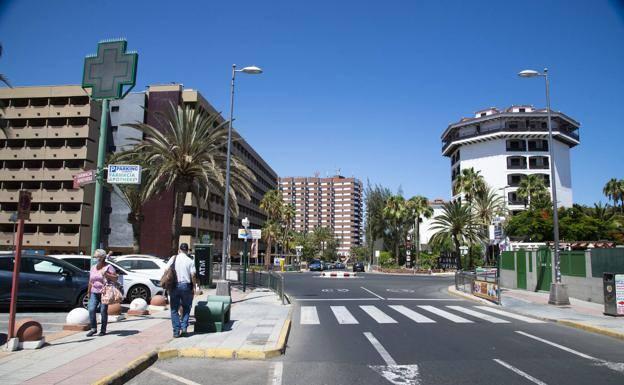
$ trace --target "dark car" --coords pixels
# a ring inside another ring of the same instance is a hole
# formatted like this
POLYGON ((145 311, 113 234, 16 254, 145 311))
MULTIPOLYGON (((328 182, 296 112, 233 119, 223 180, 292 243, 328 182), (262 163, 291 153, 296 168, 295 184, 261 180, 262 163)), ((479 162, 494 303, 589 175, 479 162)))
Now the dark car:
MULTIPOLYGON (((86 307, 88 300, 86 295, 89 279, 89 274, 64 261, 45 256, 29 255, 21 255, 18 291, 18 306, 43 306, 72 308, 82 306, 86 307)), ((14 255, 0 255, 0 308, 10 304, 14 259, 14 255)))
POLYGON ((365 270, 364 263, 362 262, 355 262, 353 266, 353 272, 364 272, 365 270))
POLYGON ((336 262, 335 265, 335 269, 345 269, 345 265, 341 262, 336 262))
POLYGON ((312 261, 309 265, 309 270, 312 271, 322 271, 323 269, 323 264, 319 261, 312 261))

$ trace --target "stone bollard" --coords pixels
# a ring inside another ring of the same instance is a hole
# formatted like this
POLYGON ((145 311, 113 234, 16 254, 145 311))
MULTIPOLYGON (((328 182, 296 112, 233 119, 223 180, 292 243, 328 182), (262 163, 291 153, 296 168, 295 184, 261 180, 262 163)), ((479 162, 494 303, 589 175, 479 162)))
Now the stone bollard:
POLYGON ((167 303, 168 303, 167 299, 165 296, 161 295, 157 295, 153 297, 152 298, 150 302, 149 309, 151 311, 163 311, 167 309, 168 309, 167 303))
POLYGON ((45 337, 43 337, 43 330, 40 323, 32 319, 25 319, 17 322, 15 328, 18 341, 18 349, 40 349, 45 343, 45 337))
POLYGON ((118 304, 112 304, 108 305, 108 322, 118 322, 125 319, 126 318, 124 314, 122 314, 122 308, 121 304, 117 303, 118 304))
POLYGON ((129 315, 136 316, 149 315, 148 306, 147 302, 144 299, 140 298, 136 298, 131 302, 129 311, 126 313, 129 315))
POLYGON ((66 317, 66 322, 63 326, 63 330, 80 331, 85 331, 90 329, 89 320, 89 314, 88 310, 81 307, 74 309, 70 311, 66 317))

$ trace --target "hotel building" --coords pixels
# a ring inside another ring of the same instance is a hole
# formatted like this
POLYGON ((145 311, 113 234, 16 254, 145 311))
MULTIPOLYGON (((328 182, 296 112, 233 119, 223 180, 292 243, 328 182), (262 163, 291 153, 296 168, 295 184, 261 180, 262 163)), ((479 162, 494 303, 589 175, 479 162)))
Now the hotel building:
POLYGON ((349 256, 351 247, 362 245, 363 188, 361 181, 355 178, 348 178, 338 175, 330 178, 308 177, 288 177, 280 178, 279 185, 282 196, 285 203, 294 205, 296 209, 295 226, 295 231, 302 232, 311 232, 317 227, 326 227, 332 229, 339 242, 337 253, 342 256, 349 256))
MULTIPOLYGON (((548 143, 547 110, 525 105, 510 107, 502 111, 492 107, 475 113, 473 118, 463 118, 458 122, 450 124, 442 135, 442 154, 450 159, 451 181, 453 183, 462 170, 472 167, 481 173, 488 185, 503 195, 507 206, 513 213, 524 209, 524 202, 519 199, 516 192, 521 180, 528 174, 540 174, 550 192, 552 179, 556 181, 559 206, 570 207, 573 203, 570 158, 570 149, 580 143, 579 132, 580 123, 561 112, 551 111, 555 162, 555 176, 550 175, 550 159, 548 143)), ((461 196, 456 190, 452 194, 454 199, 461 196)))

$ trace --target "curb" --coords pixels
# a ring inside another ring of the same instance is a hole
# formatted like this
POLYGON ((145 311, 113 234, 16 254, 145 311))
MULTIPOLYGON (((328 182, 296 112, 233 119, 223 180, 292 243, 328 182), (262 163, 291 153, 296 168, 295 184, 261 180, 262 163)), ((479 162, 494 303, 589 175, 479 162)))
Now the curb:
POLYGON ((267 350, 242 350, 219 348, 201 349, 195 348, 154 350, 136 359, 125 367, 93 383, 92 385, 120 385, 127 382, 145 370, 159 360, 178 358, 209 358, 263 360, 279 356, 285 353, 288 338, 292 321, 292 307, 281 329, 276 348, 267 350))
MULTIPOLYGON (((539 316, 525 312, 518 311, 514 308, 513 310, 517 313, 527 316, 545 321, 556 323, 578 329, 619 339, 624 340, 624 333, 622 333, 608 329, 579 322, 563 319, 558 319, 539 316)), ((467 299, 487 304, 494 307, 501 307, 503 306, 498 306, 486 300, 461 292, 456 291, 453 286, 449 286, 448 290, 449 294, 461 297, 467 299)))

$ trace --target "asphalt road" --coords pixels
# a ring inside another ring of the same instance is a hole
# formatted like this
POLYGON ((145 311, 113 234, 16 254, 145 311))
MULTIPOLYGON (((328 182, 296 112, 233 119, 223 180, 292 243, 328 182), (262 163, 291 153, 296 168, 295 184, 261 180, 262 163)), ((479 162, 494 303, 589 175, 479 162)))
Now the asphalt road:
POLYGON ((179 376, 177 382, 208 384, 459 384, 624 384, 624 343, 615 339, 529 318, 516 319, 514 313, 496 314, 485 310, 477 303, 450 296, 446 289, 452 282, 452 278, 363 274, 362 278, 348 279, 319 278, 317 273, 288 273, 286 277, 286 290, 294 301, 293 323, 285 356, 267 362, 203 360, 184 360, 162 361, 133 380, 133 384, 160 383, 170 375, 179 376))

